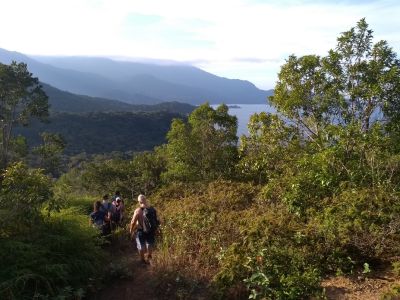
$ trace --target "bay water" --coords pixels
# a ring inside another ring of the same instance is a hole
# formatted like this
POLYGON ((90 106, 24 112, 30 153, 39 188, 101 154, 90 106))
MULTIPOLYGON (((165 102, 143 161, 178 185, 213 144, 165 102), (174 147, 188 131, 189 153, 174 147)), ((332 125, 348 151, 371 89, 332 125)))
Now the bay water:
MULTIPOLYGON (((248 130, 247 126, 251 116, 255 113, 266 112, 275 113, 277 109, 267 104, 226 104, 229 108, 229 114, 238 117, 238 130, 237 134, 239 137, 244 134, 246 135, 248 134, 248 130)), ((219 105, 210 105, 215 109, 219 105)))

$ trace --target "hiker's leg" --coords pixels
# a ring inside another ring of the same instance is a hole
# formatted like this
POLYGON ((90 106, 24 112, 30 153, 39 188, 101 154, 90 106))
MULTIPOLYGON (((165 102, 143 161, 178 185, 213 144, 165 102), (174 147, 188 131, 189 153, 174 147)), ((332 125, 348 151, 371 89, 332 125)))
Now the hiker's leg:
POLYGON ((144 238, 143 233, 142 231, 138 231, 136 234, 136 242, 137 248, 141 258, 141 261, 145 261, 146 243, 145 239, 144 238))
POLYGON ((141 256, 141 261, 145 261, 145 251, 146 250, 143 249, 139 250, 140 258, 141 256))
POLYGON ((148 244, 147 247, 147 258, 148 260, 152 258, 152 254, 153 246, 148 244))
POLYGON ((155 241, 155 237, 154 234, 150 233, 146 236, 147 255, 147 258, 150 259, 152 258, 152 254, 154 246, 155 241))

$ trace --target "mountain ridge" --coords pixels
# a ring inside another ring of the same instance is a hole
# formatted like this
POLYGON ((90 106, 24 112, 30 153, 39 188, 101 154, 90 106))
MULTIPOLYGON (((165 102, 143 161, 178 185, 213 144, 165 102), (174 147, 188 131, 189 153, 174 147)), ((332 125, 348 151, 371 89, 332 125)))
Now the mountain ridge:
POLYGON ((107 58, 73 56, 72 57, 27 56, 21 53, 8 51, 0 48, 0 62, 9 63, 13 60, 22 61, 28 64, 29 70, 43 82, 47 83, 59 89, 68 91, 72 93, 97 97, 114 99, 133 104, 151 104, 169 101, 178 101, 197 105, 206 101, 213 104, 222 103, 238 103, 259 104, 267 102, 267 97, 272 94, 272 90, 266 91, 259 89, 251 82, 237 79, 229 79, 212 74, 190 65, 161 65, 127 61, 118 61, 107 58))

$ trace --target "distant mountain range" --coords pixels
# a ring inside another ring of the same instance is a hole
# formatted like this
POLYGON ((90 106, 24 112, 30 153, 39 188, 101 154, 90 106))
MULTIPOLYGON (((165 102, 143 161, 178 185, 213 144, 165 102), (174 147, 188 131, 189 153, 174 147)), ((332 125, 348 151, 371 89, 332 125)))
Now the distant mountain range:
MULTIPOLYGON (((10 64, 12 60, 27 63, 29 70, 42 82, 61 90, 76 94, 91 96, 93 101, 101 101, 105 105, 105 98, 123 101, 130 104, 152 104, 170 101, 177 101, 196 105, 207 101, 212 104, 223 103, 244 103, 251 104, 266 103, 268 96, 272 94, 272 90, 266 91, 259 89, 248 81, 219 77, 192 66, 182 65, 162 65, 123 61, 117 61, 105 58, 89 57, 54 57, 38 56, 32 57, 16 52, 8 51, 0 48, 0 63, 10 64)), ((123 109, 123 104, 118 104, 123 109)), ((46 89, 52 89, 48 85, 46 89)))

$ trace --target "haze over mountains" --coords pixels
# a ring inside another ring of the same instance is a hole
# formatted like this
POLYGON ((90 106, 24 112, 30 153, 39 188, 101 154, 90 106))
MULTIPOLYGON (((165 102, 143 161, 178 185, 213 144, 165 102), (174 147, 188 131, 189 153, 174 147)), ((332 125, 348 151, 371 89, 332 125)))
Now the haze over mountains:
POLYGON ((8 64, 13 60, 27 63, 29 70, 42 82, 62 90, 77 94, 123 101, 130 104, 152 104, 173 101, 177 101, 196 105, 208 101, 213 104, 222 103, 242 103, 251 104, 266 103, 268 96, 272 94, 271 90, 267 91, 261 90, 251 83, 247 81, 219 77, 195 67, 186 65, 165 65, 124 61, 117 61, 105 58, 91 57, 54 57, 38 56, 32 57, 16 52, 8 51, 0 48, 0 62, 8 64))

